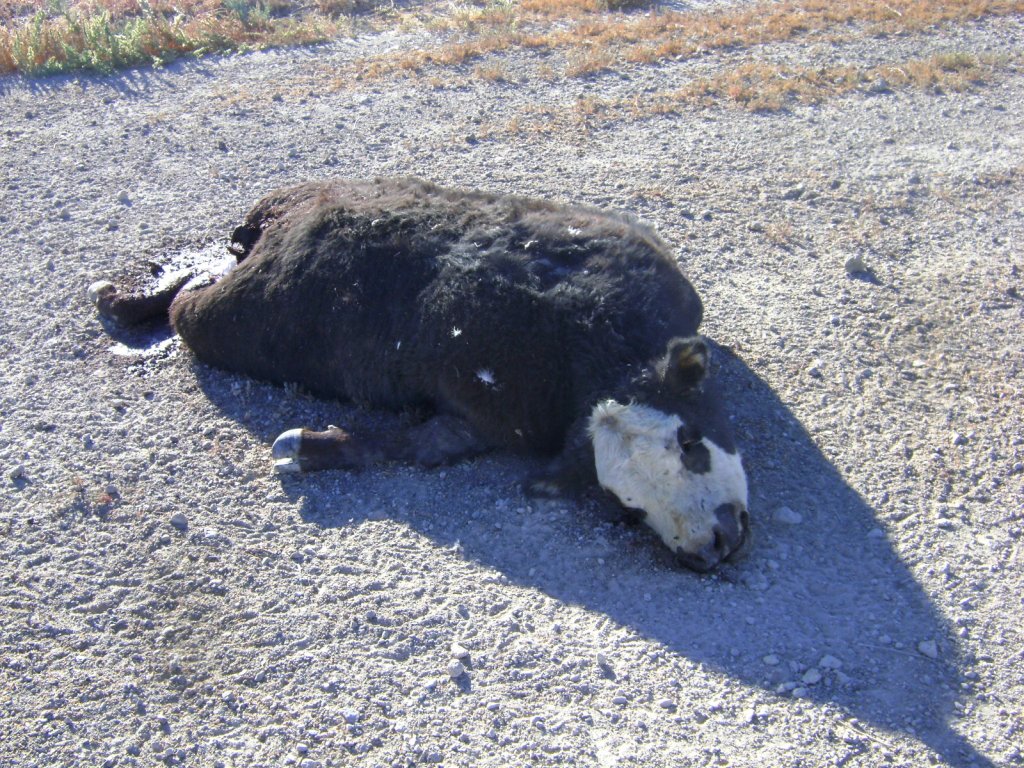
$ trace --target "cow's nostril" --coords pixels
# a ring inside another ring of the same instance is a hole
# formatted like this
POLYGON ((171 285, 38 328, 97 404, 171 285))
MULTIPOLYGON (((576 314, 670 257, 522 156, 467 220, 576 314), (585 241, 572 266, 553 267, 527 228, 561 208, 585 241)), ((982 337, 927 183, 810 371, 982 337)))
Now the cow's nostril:
POLYGON ((745 534, 746 527, 743 521, 744 509, 735 504, 725 503, 716 508, 715 515, 717 522, 713 529, 715 533, 715 549, 724 554, 732 551, 741 545, 745 534))
POLYGON ((713 548, 716 553, 724 554, 729 551, 729 544, 722 530, 717 525, 714 529, 714 535, 713 548))

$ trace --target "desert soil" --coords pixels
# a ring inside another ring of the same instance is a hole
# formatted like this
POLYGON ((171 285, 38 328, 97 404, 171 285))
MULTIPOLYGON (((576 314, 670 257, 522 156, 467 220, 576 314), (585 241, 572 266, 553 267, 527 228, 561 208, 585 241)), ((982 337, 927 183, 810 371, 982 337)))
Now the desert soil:
POLYGON ((473 64, 411 78, 351 79, 351 66, 363 57, 430 43, 432 32, 396 30, 314 48, 231 56, 109 75, 0 80, 0 765, 403 766, 1010 766, 1024 764, 1024 331, 1023 72, 1007 65, 967 91, 875 87, 780 111, 755 113, 727 104, 681 106, 675 114, 587 117, 578 100, 635 96, 675 88, 749 58, 816 65, 886 61, 963 50, 1019 63, 1024 22, 1011 16, 901 35, 801 40, 570 79, 537 76, 561 54, 519 50, 492 55, 503 77, 472 77, 473 64), (431 472, 404 467, 283 479, 274 475, 268 446, 282 429, 331 423, 369 427, 396 419, 205 368, 174 340, 112 339, 86 301, 85 286, 102 277, 145 274, 146 264, 222 241, 252 202, 272 188, 307 178, 412 174, 447 183, 631 210, 660 228, 704 298, 722 394, 734 415, 749 476, 756 541, 749 557, 706 577, 676 569, 647 531, 602 518, 589 503, 532 502, 518 487, 535 462, 501 454, 431 472), (538 114, 558 123, 551 131, 523 130, 538 114))

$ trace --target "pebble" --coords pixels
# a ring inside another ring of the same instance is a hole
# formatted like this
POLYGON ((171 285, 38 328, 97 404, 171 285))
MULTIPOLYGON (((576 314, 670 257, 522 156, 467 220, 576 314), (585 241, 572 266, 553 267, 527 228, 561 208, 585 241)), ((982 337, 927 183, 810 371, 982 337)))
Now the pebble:
POLYGON ((17 481, 25 476, 25 470, 23 466, 17 465, 8 471, 8 476, 11 481, 17 481))
POLYGON ((130 205, 132 201, 130 195, 125 189, 119 192, 117 198, 118 202, 124 205, 130 205))
POLYGON ((464 659, 470 656, 470 651, 459 643, 452 643, 450 650, 451 654, 454 659, 464 659))
POLYGON ((186 530, 188 526, 188 522, 187 517, 181 512, 173 514, 169 521, 171 526, 172 526, 180 531, 186 530))
POLYGON ((867 92, 876 95, 890 93, 892 90, 891 86, 885 78, 879 77, 872 82, 867 88, 867 92))
POLYGON ((773 518, 776 522, 788 525, 794 525, 802 523, 802 516, 787 506, 781 506, 775 510, 773 518))
POLYGON ((814 685, 821 681, 822 677, 821 672, 816 668, 809 668, 804 674, 801 679, 805 685, 814 685))
POLYGON ((659 706, 664 709, 669 710, 674 710, 677 705, 671 698, 665 698, 659 701, 659 706))
POLYGON ((842 668, 842 662, 837 658, 829 654, 823 656, 819 662, 818 666, 822 668, 836 670, 842 668))
POLYGON ((774 666, 779 664, 780 660, 778 656, 774 654, 768 654, 762 658, 763 663, 769 666, 774 666))
POLYGON ((799 200, 804 195, 805 187, 801 184, 797 184, 784 191, 780 196, 782 200, 799 200))
POLYGON ((819 359, 815 359, 806 369, 806 373, 813 378, 822 378, 823 375, 822 370, 823 362, 819 359))
POLYGON ((926 640, 918 643, 917 646, 917 650, 923 655, 932 659, 937 659, 939 654, 936 641, 932 640, 926 640))
POLYGON ((622 695, 619 695, 612 698, 611 703, 620 706, 625 706, 628 702, 628 698, 622 695))
POLYGON ((461 662, 456 659, 452 659, 447 666, 447 673, 452 679, 456 679, 465 674, 466 670, 465 666, 461 662))
POLYGON ((865 261, 860 256, 852 256, 845 263, 845 269, 847 273, 851 275, 855 274, 868 272, 869 269, 865 261))

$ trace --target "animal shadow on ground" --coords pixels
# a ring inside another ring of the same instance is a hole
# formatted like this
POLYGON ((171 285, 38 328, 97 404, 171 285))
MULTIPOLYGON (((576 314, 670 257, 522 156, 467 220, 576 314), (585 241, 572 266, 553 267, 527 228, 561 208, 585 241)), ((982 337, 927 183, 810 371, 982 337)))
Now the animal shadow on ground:
MULTIPOLYGON (((883 533, 872 508, 825 457, 798 420, 773 391, 735 355, 716 346, 716 380, 734 417, 749 476, 754 544, 748 557, 703 577, 674 566, 658 539, 645 528, 609 522, 592 502, 531 502, 520 493, 519 481, 540 463, 500 453, 439 470, 385 467, 360 473, 328 472, 281 478, 286 495, 300 501, 303 518, 325 528, 360 525, 368 520, 391 519, 503 575, 512 582, 602 614, 697 665, 724 673, 744 685, 838 707, 862 722, 919 739, 951 765, 993 765, 948 725, 963 684, 955 665, 959 651, 951 630, 883 533), (772 519, 781 505, 800 512, 801 523, 787 525, 772 519)), ((220 373, 197 364, 199 383, 215 405, 269 444, 279 431, 304 424, 280 423, 241 406, 220 373)), ((297 419, 314 418, 354 428, 393 425, 400 417, 363 411, 343 403, 310 404, 309 398, 294 397, 297 419)), ((277 413, 290 411, 286 401, 277 413)))

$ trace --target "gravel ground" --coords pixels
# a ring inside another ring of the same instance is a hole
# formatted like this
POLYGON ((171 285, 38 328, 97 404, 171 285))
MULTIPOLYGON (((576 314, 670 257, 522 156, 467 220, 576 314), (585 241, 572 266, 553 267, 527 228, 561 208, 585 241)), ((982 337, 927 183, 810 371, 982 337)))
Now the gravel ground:
MULTIPOLYGON (((251 54, 105 76, 0 81, 0 612, 0 765, 449 766, 1010 766, 1024 764, 1024 529, 1023 172, 1024 74, 1008 65, 968 93, 913 90, 865 92, 763 115, 724 106, 582 124, 568 119, 551 133, 507 130, 522 115, 572 115, 579 97, 613 98, 677 87, 752 55, 748 49, 568 81, 534 76, 560 55, 510 51, 493 57, 505 79, 470 78, 470 68, 417 79, 351 81, 347 74, 360 57, 424 42, 426 32, 392 32, 310 49, 251 54), (334 423, 366 427, 394 420, 198 366, 175 340, 111 339, 85 300, 85 286, 223 239, 251 203, 271 188, 309 178, 399 173, 447 183, 624 208, 659 226, 704 297, 724 393, 736 418, 750 480, 756 541, 749 558, 704 577, 675 569, 647 531, 602 518, 590 505, 529 501, 518 490, 531 461, 499 454, 433 472, 396 467, 283 480, 273 475, 268 444, 284 428, 334 423)), ((1024 45, 1024 24, 1015 17, 908 35, 761 46, 757 57, 794 62, 881 61, 959 49, 1012 58, 1024 45)))

